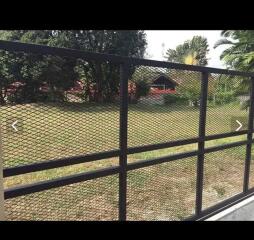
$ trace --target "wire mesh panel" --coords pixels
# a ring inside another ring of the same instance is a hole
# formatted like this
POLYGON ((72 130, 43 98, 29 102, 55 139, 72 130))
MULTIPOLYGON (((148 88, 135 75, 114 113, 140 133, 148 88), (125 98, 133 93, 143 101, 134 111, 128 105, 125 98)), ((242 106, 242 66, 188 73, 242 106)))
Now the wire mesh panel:
POLYGON ((165 163, 135 170, 128 172, 127 203, 127 220, 181 220, 189 216, 194 213, 196 180, 196 158, 187 158, 171 162, 165 163))
POLYGON ((231 76, 223 74, 209 74, 208 81, 208 98, 207 109, 206 132, 207 135, 211 135, 229 132, 233 132, 247 129, 248 119, 248 108, 249 98, 250 80, 251 79, 237 76, 231 76))
MULTIPOLYGON (((248 176, 244 169, 246 146, 228 148, 220 147, 218 151, 205 154, 204 171, 204 186, 202 181, 203 161, 203 142, 206 136, 224 133, 227 138, 210 137, 211 141, 206 142, 206 147, 247 139, 245 134, 227 134, 247 129, 250 103, 250 80, 247 73, 239 73, 235 76, 209 73, 209 68, 161 63, 102 54, 87 53, 39 46, 40 55, 2 51, 2 66, 8 65, 11 69, 11 75, 6 69, 0 83, 0 123, 5 176, 4 183, 6 188, 18 187, 7 192, 11 198, 5 200, 7 220, 119 220, 126 220, 126 192, 127 194, 127 220, 182 220, 196 213, 201 214, 201 191, 203 186, 203 210, 242 191, 244 176, 248 176), (82 177, 93 176, 99 178, 52 189, 58 176, 67 176, 74 173, 83 173, 82 177), (50 189, 21 196, 13 197, 20 189, 19 184, 30 184, 38 190, 37 183, 42 180, 52 180, 46 184, 50 189), (206 81, 202 86, 204 90, 201 94, 201 81, 205 81, 208 75, 207 118, 205 118, 206 104, 200 100, 206 98, 206 81), (58 53, 62 56, 42 55, 46 53, 58 53), (171 66, 181 69, 191 69, 194 71, 171 69, 171 66), (133 169, 138 166, 138 169, 127 171, 130 163, 133 169), (112 169, 102 169, 109 166, 120 166, 112 169), (120 74, 122 79, 120 105, 120 74), (76 56, 84 56, 86 60, 80 59, 76 56), (103 177, 106 172, 112 176, 103 177), (126 171, 127 173, 127 193, 126 190, 126 171), (100 169, 91 174, 87 172, 100 169), (127 167, 125 161, 128 153, 127 167), (167 158, 169 162, 161 163, 167 158)), ((251 157, 250 187, 254 186, 253 157, 251 157)), ((23 49, 21 43, 12 43, 15 49, 23 49)), ((214 72, 230 73, 228 71, 214 69, 214 72)), ((26 45, 25 50, 30 48, 26 45)))
POLYGON ((45 55, 39 56, 35 55, 19 54, 19 71, 20 75, 14 76, 6 84, 2 89, 5 93, 3 101, 0 105, 0 125, 2 130, 4 167, 10 167, 23 165, 42 161, 101 152, 119 148, 119 64, 89 62, 71 58, 65 58, 45 55), (101 72, 99 70, 92 72, 93 67, 103 68, 105 74, 97 75, 101 72), (49 59, 49 66, 41 66, 44 59, 49 59), (59 69, 55 70, 56 65, 59 69))
POLYGON ((254 158, 253 147, 253 143, 251 149, 252 150, 251 153, 250 167, 249 182, 249 188, 253 188, 254 186, 254 158))
POLYGON ((194 143, 196 144, 190 144, 182 145, 168 148, 158 149, 160 150, 147 151, 139 153, 131 154, 128 155, 128 163, 131 163, 136 162, 142 160, 150 160, 156 158, 166 157, 187 152, 190 151, 194 151, 198 150, 198 144, 194 143))
POLYGON ((203 209, 214 205, 219 202, 235 195, 242 192, 243 186, 244 168, 245 158, 246 146, 237 147, 210 153, 205 154, 204 170, 204 176, 203 199, 203 209))
POLYGON ((193 137, 197 137, 198 133, 199 100, 200 96, 200 84, 201 74, 196 72, 150 67, 137 67, 130 80, 135 82, 135 94, 130 94, 130 98, 128 121, 128 147, 166 142, 176 140, 193 137), (145 90, 144 86, 148 88, 145 90))
POLYGON ((7 217, 7 220, 28 220, 32 221, 41 220, 61 221, 63 220, 68 221, 89 220, 93 221, 98 220, 118 220, 118 176, 116 175, 111 176, 74 184, 49 190, 9 199, 5 201, 5 209, 7 217))
POLYGON ((30 173, 22 174, 14 176, 5 177, 3 183, 4 181, 4 187, 5 189, 17 186, 37 183, 38 182, 48 180, 54 180, 60 177, 64 177, 75 174, 85 173, 93 171, 100 170, 110 167, 115 167, 119 165, 119 158, 115 157, 117 158, 109 158, 101 160, 94 161, 78 164, 68 166, 64 167, 60 167, 47 170, 31 172, 30 173))

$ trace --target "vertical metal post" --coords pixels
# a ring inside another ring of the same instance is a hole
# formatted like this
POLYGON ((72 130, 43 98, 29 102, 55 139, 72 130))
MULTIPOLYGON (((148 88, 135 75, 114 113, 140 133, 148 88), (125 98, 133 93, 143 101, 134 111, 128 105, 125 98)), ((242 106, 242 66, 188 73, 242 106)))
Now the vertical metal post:
POLYGON ((4 205, 4 193, 3 176, 3 162, 2 145, 2 140, 1 129, 1 125, 0 127, 0 221, 1 221, 5 220, 4 205))
POLYGON ((125 221, 126 219, 126 208, 127 186, 127 151, 127 143, 128 111, 128 82, 129 68, 129 64, 125 63, 122 63, 120 67, 120 132, 119 136, 120 150, 119 163, 120 167, 119 182, 119 220, 121 221, 125 221))
POLYGON ((204 160, 204 155, 205 135, 206 116, 207 108, 207 104, 208 84, 208 72, 202 72, 201 87, 200 111, 199 120, 199 135, 198 150, 199 152, 197 162, 197 170, 196 191, 196 207, 195 212, 197 216, 201 213, 202 207, 202 198, 203 190, 204 160))
POLYGON ((253 129, 253 124, 254 106, 254 77, 253 77, 249 80, 251 80, 250 87, 250 103, 249 112, 248 123, 248 127, 247 140, 248 142, 246 146, 246 155, 245 164, 244 177, 243 192, 247 193, 249 186, 249 176, 250 172, 251 154, 252 141, 253 129))

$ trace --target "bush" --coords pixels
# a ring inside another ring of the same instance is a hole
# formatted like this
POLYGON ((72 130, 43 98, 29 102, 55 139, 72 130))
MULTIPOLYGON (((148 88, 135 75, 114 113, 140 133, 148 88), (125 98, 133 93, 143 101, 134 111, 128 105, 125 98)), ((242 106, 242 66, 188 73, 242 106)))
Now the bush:
POLYGON ((150 84, 145 80, 140 80, 136 82, 135 81, 136 89, 136 98, 139 99, 140 97, 147 96, 149 94, 150 88, 150 84))
POLYGON ((164 104, 168 105, 176 103, 181 103, 187 101, 185 100, 187 99, 182 96, 178 94, 168 94, 163 96, 164 100, 164 104))
POLYGON ((219 92, 217 93, 216 93, 214 97, 215 97, 215 104, 219 105, 229 103, 236 100, 236 97, 234 93, 232 92, 219 92))

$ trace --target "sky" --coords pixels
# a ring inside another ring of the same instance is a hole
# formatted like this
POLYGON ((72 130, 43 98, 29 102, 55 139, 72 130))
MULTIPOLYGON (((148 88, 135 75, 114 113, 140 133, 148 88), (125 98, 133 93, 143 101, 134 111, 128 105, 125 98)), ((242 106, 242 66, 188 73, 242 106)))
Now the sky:
POLYGON ((146 58, 150 59, 159 60, 165 60, 163 57, 163 49, 162 45, 164 44, 164 55, 168 48, 175 49, 176 46, 183 43, 186 40, 192 39, 191 38, 196 35, 200 35, 207 38, 208 43, 209 47, 208 62, 207 66, 211 67, 220 68, 226 68, 222 61, 220 61, 220 55, 227 46, 220 46, 215 49, 213 47, 217 40, 221 39, 221 30, 211 30, 207 31, 197 30, 155 30, 150 30, 146 31, 148 44, 147 49, 147 54, 146 58))

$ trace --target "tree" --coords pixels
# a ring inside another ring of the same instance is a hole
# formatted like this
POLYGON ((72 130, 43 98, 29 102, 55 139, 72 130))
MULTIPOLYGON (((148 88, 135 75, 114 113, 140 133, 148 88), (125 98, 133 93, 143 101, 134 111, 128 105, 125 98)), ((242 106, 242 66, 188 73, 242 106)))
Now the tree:
POLYGON ((132 75, 131 74, 130 81, 134 83, 136 88, 135 95, 136 99, 138 100, 140 97, 149 95, 150 89, 150 85, 152 84, 152 80, 157 76, 158 76, 159 72, 152 68, 148 68, 144 66, 141 66, 137 67, 132 75))
MULTIPOLYGON (((80 43, 78 49, 100 53, 115 54, 123 56, 136 57, 143 58, 146 46, 146 36, 144 31, 119 31, 105 30, 103 31, 93 30, 87 31, 64 31, 58 34, 67 36, 65 38, 61 38, 71 43, 76 42, 80 43)), ((79 69, 84 77, 84 82, 86 86, 87 92, 86 94, 89 95, 89 85, 94 83, 95 91, 94 101, 98 102, 107 101, 114 101, 115 96, 119 93, 119 84, 120 68, 119 64, 107 63, 106 62, 90 61, 81 60, 80 62, 79 69)), ((132 68, 130 75, 135 71, 132 68)), ((72 44, 74 48, 78 47, 74 44, 72 44)))
POLYGON ((166 57, 168 61, 187 64, 195 65, 199 65, 203 66, 207 65, 208 62, 207 55, 209 51, 208 46, 207 39, 201 36, 195 36, 190 40, 188 40, 184 42, 184 43, 177 46, 176 49, 168 49, 166 53, 166 57))
MULTIPOLYGON (((89 94, 90 85, 93 84, 95 88, 95 96, 94 100, 98 102, 105 101, 112 101, 114 97, 119 91, 119 64, 115 64, 96 61, 90 61, 83 59, 75 59, 51 56, 40 56, 32 54, 22 54, 23 65, 21 71, 22 81, 26 83, 23 89, 30 94, 22 94, 34 102, 38 95, 38 91, 42 83, 47 83, 50 90, 50 96, 56 96, 50 99, 62 99, 63 96, 59 98, 59 93, 71 87, 77 79, 81 77, 85 84, 86 93, 89 94)), ((0 31, 0 39, 33 43, 42 44, 52 46, 72 48, 76 49, 101 53, 116 54, 124 56, 139 57, 143 57, 146 45, 146 36, 144 31, 123 31, 101 30, 54 30, 36 31, 19 30, 15 31, 0 31)))
MULTIPOLYGON (((229 46, 221 53, 220 59, 226 63, 227 67, 235 70, 248 71, 253 71, 254 67, 254 30, 225 30, 221 32, 222 39, 218 40, 215 45, 214 48, 221 46, 229 46)), ((231 85, 234 82, 238 83, 238 86, 233 89, 236 94, 245 94, 249 92, 250 87, 250 83, 249 78, 238 78, 238 81, 233 81, 231 76, 227 78, 231 85)))
POLYGON ((1 61, 0 68, 0 105, 2 105, 6 103, 7 94, 8 90, 8 86, 18 77, 18 71, 19 71, 17 62, 18 60, 15 56, 14 54, 6 52, 7 51, 0 51, 0 63, 1 61))
MULTIPOLYGON (((189 100, 190 103, 196 108, 199 104, 200 99, 201 95, 201 74, 197 72, 184 72, 180 70, 175 70, 173 75, 172 73, 173 80, 176 74, 178 79, 181 79, 181 83, 176 87, 176 92, 182 96, 185 99, 189 100)), ((212 74, 208 74, 208 100, 212 99, 212 98, 215 93, 215 89, 216 79, 212 74)))
MULTIPOLYGON (((52 101, 62 101, 64 97, 64 91, 73 86, 75 79, 77 79, 77 75, 74 70, 76 63, 73 59, 53 56, 22 53, 12 53, 12 57, 15 56, 18 60, 16 64, 19 71, 19 76, 12 80, 15 81, 23 82, 23 87, 16 92, 15 97, 12 96, 11 100, 18 103, 23 102, 52 101), (40 89, 45 84, 48 86, 49 90, 43 93, 40 89)), ((0 39, 33 43, 49 45, 54 35, 52 31, 28 31, 19 30, 15 31, 0 31, 0 39)))
POLYGON ((221 34, 223 38, 217 41, 214 47, 215 49, 219 46, 226 45, 229 47, 223 51, 220 57, 220 59, 224 61, 227 65, 229 67, 238 70, 248 71, 252 71, 254 67, 254 31, 252 30, 239 30, 235 31, 231 30, 226 30, 221 32, 221 34))

